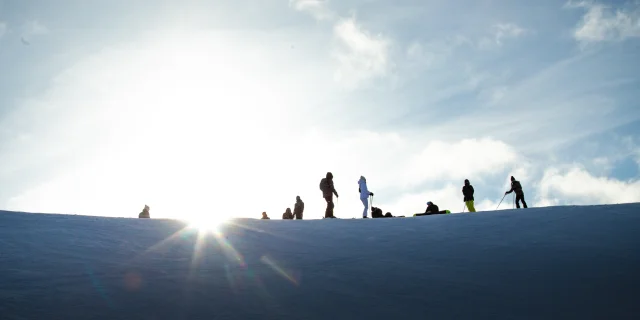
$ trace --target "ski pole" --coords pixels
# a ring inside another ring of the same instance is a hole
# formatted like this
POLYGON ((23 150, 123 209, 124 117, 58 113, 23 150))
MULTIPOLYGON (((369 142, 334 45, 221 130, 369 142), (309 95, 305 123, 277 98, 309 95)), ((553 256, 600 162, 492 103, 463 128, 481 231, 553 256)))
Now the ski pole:
POLYGON ((497 210, 498 209, 500 205, 503 201, 506 196, 506 192, 505 194, 498 205, 496 209, 497 210))

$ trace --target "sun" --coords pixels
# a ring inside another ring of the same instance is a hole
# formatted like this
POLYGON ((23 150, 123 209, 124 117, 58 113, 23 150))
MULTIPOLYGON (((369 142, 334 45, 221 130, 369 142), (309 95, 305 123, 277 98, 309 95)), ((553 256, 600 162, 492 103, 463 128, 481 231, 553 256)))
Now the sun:
POLYGON ((191 228, 196 229, 201 232, 217 232, 220 226, 225 223, 230 219, 229 217, 211 216, 206 217, 200 217, 188 219, 188 227, 191 228))

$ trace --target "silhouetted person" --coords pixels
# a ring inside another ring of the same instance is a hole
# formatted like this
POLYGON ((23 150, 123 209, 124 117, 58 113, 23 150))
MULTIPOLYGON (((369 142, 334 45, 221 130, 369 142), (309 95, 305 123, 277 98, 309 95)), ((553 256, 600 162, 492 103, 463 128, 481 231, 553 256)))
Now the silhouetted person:
POLYGON ((297 220, 303 219, 304 205, 304 201, 303 203, 299 195, 296 198, 296 202, 294 208, 293 214, 295 219, 299 219, 297 220))
POLYGON ((262 212, 262 218, 260 219, 270 219, 267 215, 267 213, 266 212, 262 212))
POLYGON ((149 214, 150 207, 147 205, 145 205, 144 209, 142 211, 139 215, 139 218, 150 218, 150 212, 149 214))
POLYGON ((333 176, 331 172, 327 172, 326 177, 321 180, 320 184, 320 188, 323 194, 323 197, 327 203, 325 214, 325 218, 335 218, 333 214, 334 205, 333 200, 334 193, 336 197, 339 197, 337 192, 334 187, 333 176))
POLYGON ((469 212, 476 212, 475 208, 474 207, 474 189, 472 185, 470 183, 468 179, 465 179, 465 184, 462 189, 462 192, 464 196, 464 201, 469 212))
POLYGON ((367 218, 368 208, 369 205, 368 200, 369 196, 373 196, 373 193, 369 191, 367 185, 365 176, 361 176, 358 182, 359 186, 359 188, 360 198, 364 206, 363 217, 363 218, 367 218))
POLYGON ((505 192, 505 195, 511 193, 511 192, 515 192, 516 197, 515 202, 516 200, 516 208, 520 208, 519 202, 521 201, 523 205, 524 208, 528 208, 526 203, 525 200, 523 191, 520 182, 516 180, 512 175, 511 177, 511 188, 509 191, 505 192))
POLYGON ((371 210, 371 217, 374 218, 384 218, 384 216, 383 212, 380 208, 376 207, 372 207, 371 210))
POLYGON ((438 214, 439 212, 439 207, 430 201, 428 202, 427 203, 427 207, 425 213, 425 215, 432 214, 438 214))
POLYGON ((290 208, 287 208, 285 212, 286 213, 283 213, 282 219, 287 219, 285 220, 292 219, 293 219, 293 215, 290 208))

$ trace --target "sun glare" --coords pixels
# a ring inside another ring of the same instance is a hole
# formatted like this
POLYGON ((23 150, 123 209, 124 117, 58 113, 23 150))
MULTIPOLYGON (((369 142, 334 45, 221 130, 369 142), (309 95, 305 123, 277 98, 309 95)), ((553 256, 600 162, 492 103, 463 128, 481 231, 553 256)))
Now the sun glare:
POLYGON ((197 229, 202 232, 218 232, 218 227, 228 221, 230 219, 227 217, 216 217, 212 216, 210 217, 199 217, 195 219, 188 219, 190 229, 191 228, 197 229))

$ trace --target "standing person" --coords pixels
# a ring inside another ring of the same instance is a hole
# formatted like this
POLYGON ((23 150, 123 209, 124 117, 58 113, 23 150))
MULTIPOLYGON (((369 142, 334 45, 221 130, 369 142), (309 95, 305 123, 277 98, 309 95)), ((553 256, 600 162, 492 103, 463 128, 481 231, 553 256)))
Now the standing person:
POLYGON ((296 219, 301 220, 299 219, 303 219, 304 203, 299 196, 296 197, 296 202, 294 208, 293 214, 295 218, 296 219))
POLYGON ((260 219, 270 219, 267 214, 266 212, 262 212, 262 218, 260 219))
POLYGON ((363 176, 361 176, 359 182, 358 180, 359 188, 360 198, 364 206, 363 217, 363 218, 367 218, 368 208, 368 200, 369 196, 373 196, 373 193, 369 191, 366 182, 366 178, 363 176))
POLYGON ((515 192, 516 198, 516 208, 520 208, 519 202, 521 201, 524 207, 524 208, 528 208, 526 204, 522 187, 519 181, 517 181, 512 175, 511 178, 511 188, 509 191, 505 192, 505 196, 506 195, 512 192, 515 192))
POLYGON ((320 188, 323 194, 323 197, 327 203, 327 206, 325 212, 325 218, 335 218, 333 214, 334 205, 333 200, 333 193, 337 197, 339 197, 337 192, 335 189, 333 181, 333 176, 331 172, 327 172, 326 177, 321 180, 320 184, 320 188))
POLYGON ((462 192, 464 196, 464 201, 467 207, 469 212, 476 212, 475 208, 474 207, 474 189, 467 178, 464 182, 465 184, 462 189, 462 192))

